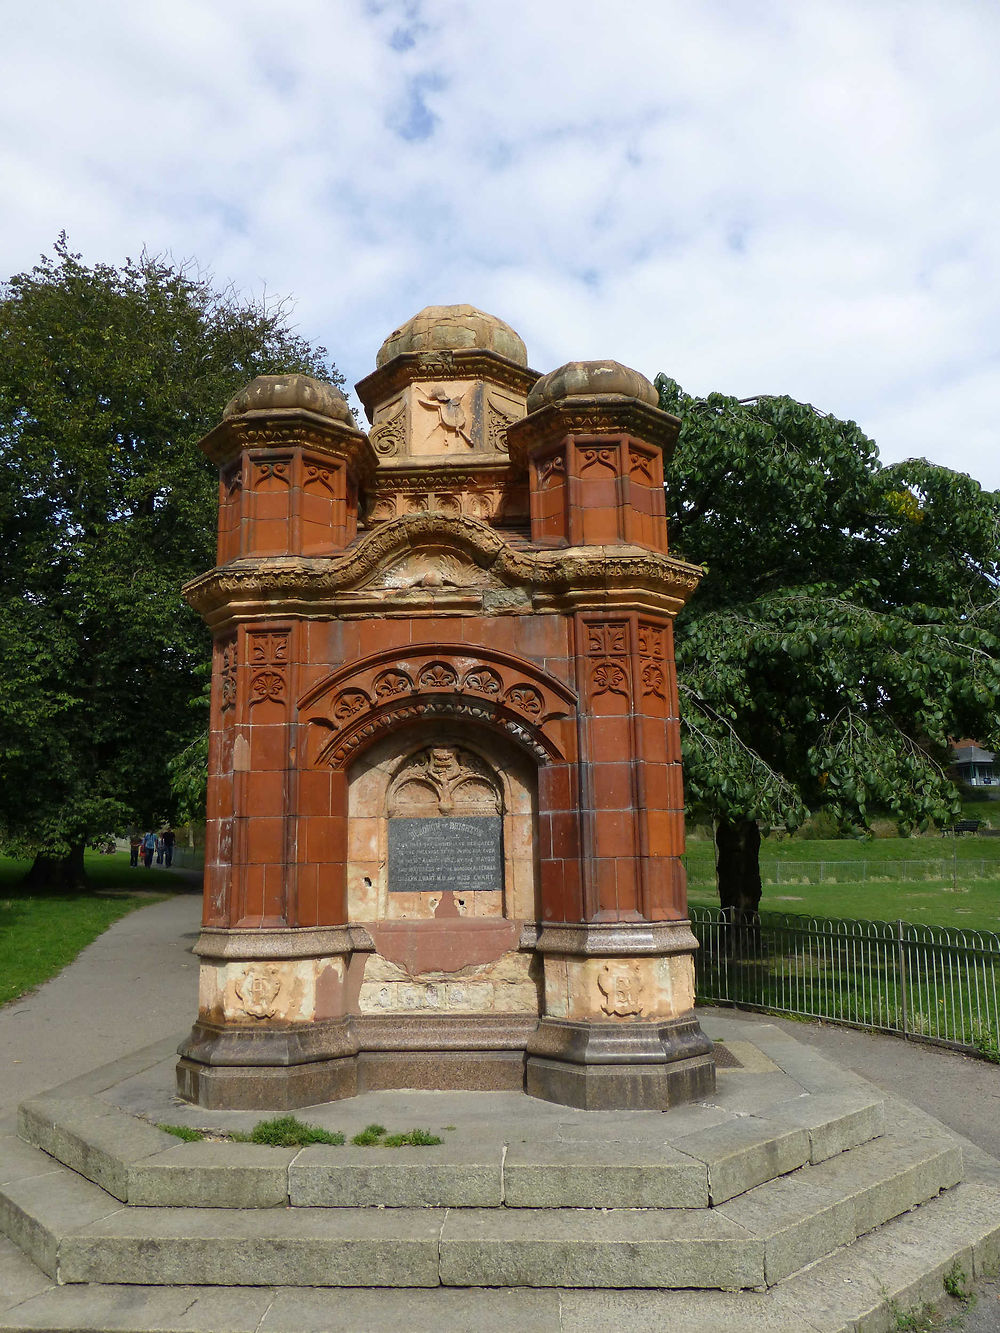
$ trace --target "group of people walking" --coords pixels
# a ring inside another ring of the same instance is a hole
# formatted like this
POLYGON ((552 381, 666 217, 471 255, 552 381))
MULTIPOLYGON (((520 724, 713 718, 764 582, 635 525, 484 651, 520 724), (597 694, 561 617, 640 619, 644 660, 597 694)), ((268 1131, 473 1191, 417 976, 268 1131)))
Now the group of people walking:
POLYGON ((134 832, 130 837, 130 866, 138 866, 140 859, 147 869, 153 865, 154 856, 157 865, 171 866, 172 862, 175 839, 174 831, 169 827, 158 832, 148 831, 144 833, 134 832))

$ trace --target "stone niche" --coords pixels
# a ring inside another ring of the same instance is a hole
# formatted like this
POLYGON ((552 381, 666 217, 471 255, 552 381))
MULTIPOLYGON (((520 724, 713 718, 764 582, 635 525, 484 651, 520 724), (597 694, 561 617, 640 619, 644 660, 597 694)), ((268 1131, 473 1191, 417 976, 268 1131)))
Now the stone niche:
POLYGON ((218 565, 184 590, 214 635, 205 893, 198 1016, 177 1065, 179 1094, 207 1106, 282 1109, 378 1088, 504 1088, 586 1108, 664 1108, 712 1091, 714 1055, 694 1016, 694 938, 687 918, 677 689, 671 623, 697 585, 701 570, 669 555, 662 485, 679 422, 659 409, 653 385, 619 362, 573 362, 543 377, 528 368, 525 345, 507 324, 470 306, 429 307, 391 333, 358 390, 372 433, 359 430, 340 392, 303 376, 261 376, 234 398, 202 447, 220 469, 218 565))
POLYGON ((351 922, 504 918, 525 922, 539 919, 536 776, 524 754, 498 736, 478 736, 475 730, 435 729, 435 734, 405 733, 384 738, 353 765, 349 774, 348 911, 351 922))
POLYGON ((522 928, 539 917, 535 775, 527 758, 501 737, 436 728, 387 737, 355 763, 349 773, 348 916, 370 934, 375 951, 364 956, 357 1003, 360 1014, 541 1014, 541 972, 533 949, 520 949, 522 928))

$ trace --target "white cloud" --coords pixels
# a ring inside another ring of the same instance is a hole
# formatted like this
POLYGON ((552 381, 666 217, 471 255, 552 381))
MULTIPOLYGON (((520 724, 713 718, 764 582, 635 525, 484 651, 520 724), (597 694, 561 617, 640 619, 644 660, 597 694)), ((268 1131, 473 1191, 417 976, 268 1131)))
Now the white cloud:
POLYGON ((87 259, 115 262, 143 247, 196 257, 223 282, 295 295, 299 330, 326 345, 352 380, 368 372, 383 336, 426 303, 470 300, 510 321, 528 341, 531 363, 542 371, 571 358, 611 354, 651 374, 663 368, 692 391, 788 392, 860 422, 890 460, 921 451, 1000 488, 1000 457, 991 420, 997 390, 1000 114, 1000 11, 972 0, 756 0, 619 0, 509 0, 498 6, 471 0, 216 0, 107 1, 87 8, 40 0, 6 25, 0 99, 0 272, 28 267, 64 226, 87 259))

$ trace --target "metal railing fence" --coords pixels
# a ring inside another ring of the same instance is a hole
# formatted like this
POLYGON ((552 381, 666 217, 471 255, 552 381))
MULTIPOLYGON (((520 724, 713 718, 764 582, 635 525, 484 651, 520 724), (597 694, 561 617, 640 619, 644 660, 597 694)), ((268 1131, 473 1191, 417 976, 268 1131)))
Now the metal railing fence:
POLYGON ((692 906, 689 913, 700 947, 695 956, 699 1001, 732 1003, 745 1007, 843 1023, 951 1046, 1000 1058, 1000 934, 897 922, 831 919, 762 912, 750 925, 732 924, 719 909, 692 906))
MULTIPOLYGON (((1000 878, 1000 860, 960 858, 956 861, 952 859, 862 860, 798 861, 784 860, 761 864, 762 881, 769 885, 818 884, 827 883, 858 883, 884 881, 950 881, 956 876, 961 879, 1000 878)), ((692 864, 689 870, 689 880, 693 883, 715 882, 715 867, 692 864)))

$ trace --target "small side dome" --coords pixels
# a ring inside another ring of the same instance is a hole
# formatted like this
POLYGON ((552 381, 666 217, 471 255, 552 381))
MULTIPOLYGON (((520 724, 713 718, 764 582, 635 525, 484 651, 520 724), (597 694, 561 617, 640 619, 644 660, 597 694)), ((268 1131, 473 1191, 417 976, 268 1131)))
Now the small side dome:
POLYGON ((640 373, 614 360, 569 362, 539 379, 528 395, 527 408, 529 413, 543 406, 566 398, 605 395, 617 395, 637 399, 655 407, 660 399, 652 383, 640 373))
POLYGON ((346 399, 336 386, 300 373, 283 375, 261 375, 236 394, 227 404, 223 411, 223 419, 250 412, 280 409, 301 409, 342 422, 356 428, 356 424, 346 399))
POLYGON ((376 359, 376 365, 380 369, 400 354, 429 351, 474 349, 494 352, 523 367, 527 367, 527 351, 524 343, 517 333, 506 323, 470 305, 461 304, 448 306, 427 306, 397 329, 383 342, 376 359))

